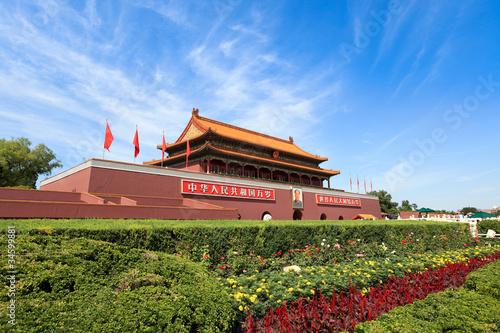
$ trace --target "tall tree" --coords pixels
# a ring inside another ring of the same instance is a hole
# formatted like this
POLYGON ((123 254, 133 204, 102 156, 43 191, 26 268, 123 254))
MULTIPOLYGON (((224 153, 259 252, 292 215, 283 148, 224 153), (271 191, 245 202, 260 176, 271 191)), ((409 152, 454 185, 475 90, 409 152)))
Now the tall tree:
POLYGON ((409 200, 403 200, 400 207, 399 208, 400 211, 406 211, 404 212, 412 211, 412 205, 410 205, 409 200))
POLYGON ((31 143, 27 138, 23 137, 19 138, 8 140, 0 138, 0 187, 21 187, 36 188, 36 183, 39 175, 49 175, 54 168, 62 167, 60 161, 56 159, 55 155, 52 150, 48 148, 43 144, 38 144, 34 149, 30 149, 31 143))
POLYGON ((462 208, 461 212, 463 215, 467 215, 469 213, 474 213, 478 212, 477 208, 473 207, 466 207, 462 208))
POLYGON ((378 196, 381 209, 382 212, 390 214, 396 214, 398 213, 397 206, 398 208, 398 203, 396 202, 392 202, 392 197, 388 192, 384 190, 379 190, 381 191, 373 191, 366 193, 368 194, 378 196))

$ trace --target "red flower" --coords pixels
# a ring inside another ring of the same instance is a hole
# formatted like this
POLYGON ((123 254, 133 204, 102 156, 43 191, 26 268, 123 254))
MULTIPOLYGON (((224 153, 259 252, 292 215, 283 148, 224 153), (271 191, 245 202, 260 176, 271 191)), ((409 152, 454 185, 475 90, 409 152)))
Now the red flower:
POLYGON ((208 257, 208 255, 204 255, 204 258, 207 259, 208 257))
POLYGON ((282 257, 285 258, 285 255, 283 253, 282 257))
POLYGON ((253 253, 250 253, 250 256, 253 256, 253 253))
POLYGON ((281 255, 283 253, 279 252, 278 251, 278 255, 281 255))
POLYGON ((468 244, 463 244, 464 247, 468 246, 466 245, 468 244))
POLYGON ((406 244, 406 240, 405 242, 404 240, 400 243, 405 244, 406 244))
POLYGON ((263 259, 263 257, 258 258, 262 261, 263 259))
POLYGON ((227 267, 223 266, 220 265, 219 268, 221 269, 225 269, 227 267))
POLYGON ((317 248, 314 250, 318 252, 320 250, 317 248))
POLYGON ((225 260, 225 257, 222 257, 221 260, 225 260))
POLYGON ((231 265, 227 265, 227 268, 231 268, 231 265))

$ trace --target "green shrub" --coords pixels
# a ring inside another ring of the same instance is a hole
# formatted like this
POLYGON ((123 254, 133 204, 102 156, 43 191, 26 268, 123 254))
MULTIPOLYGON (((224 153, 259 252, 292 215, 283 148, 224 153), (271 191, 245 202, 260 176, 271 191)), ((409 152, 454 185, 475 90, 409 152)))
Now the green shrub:
POLYGON ((487 265, 482 268, 472 273, 467 276, 466 282, 463 287, 468 290, 477 292, 481 294, 488 295, 493 297, 500 302, 500 260, 487 265))
POLYGON ((385 333, 392 332, 498 332, 500 320, 500 302, 492 297, 473 292, 461 288, 455 291, 450 289, 444 292, 430 295, 423 300, 417 300, 412 304, 397 308, 371 322, 356 325, 355 332, 385 333))
POLYGON ((496 233, 500 233, 500 220, 482 220, 484 221, 479 221, 476 226, 478 230, 478 233, 482 234, 486 234, 488 230, 493 229, 496 233))
MULTIPOLYGON (((2 305, 2 328, 14 332, 231 332, 236 318, 227 293, 221 289, 217 280, 203 268, 185 259, 170 255, 126 247, 94 240, 72 239, 62 236, 40 235, 17 235, 16 240, 16 326, 7 325, 8 317, 4 314, 9 300, 7 293, 0 294, 2 305)), ((0 278, 6 282, 8 268, 4 266, 0 272, 0 278)), ((2 236, 2 248, 6 249, 6 238, 2 236)), ((6 262, 5 253, 1 259, 6 262)))
MULTIPOLYGON (((182 255, 196 262, 201 262, 212 271, 225 264, 221 257, 229 258, 235 252, 249 256, 250 252, 260 257, 269 258, 278 253, 294 249, 303 249, 306 245, 319 247, 323 239, 332 246, 337 243, 341 245, 341 251, 337 251, 334 260, 347 260, 362 252, 373 256, 382 255, 380 245, 383 241, 391 250, 395 249, 403 255, 410 253, 441 250, 450 250, 460 248, 465 244, 471 245, 471 236, 468 224, 460 223, 409 221, 227 221, 171 221, 149 220, 112 220, 98 219, 76 220, 12 220, 0 221, 0 228, 5 230, 7 225, 16 225, 16 230, 22 233, 64 235, 73 238, 81 237, 110 242, 131 247, 182 255), (353 248, 351 241, 358 244, 353 248)), ((243 264, 235 262, 234 269, 226 274, 239 274, 238 268, 253 263, 254 258, 247 259, 243 264)), ((261 264, 255 260, 255 268, 261 264)))

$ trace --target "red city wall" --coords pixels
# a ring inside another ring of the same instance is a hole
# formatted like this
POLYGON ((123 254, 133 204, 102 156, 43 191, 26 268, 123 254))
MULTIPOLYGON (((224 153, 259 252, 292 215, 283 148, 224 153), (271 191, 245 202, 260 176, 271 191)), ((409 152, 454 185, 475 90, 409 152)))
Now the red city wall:
MULTIPOLYGON (((237 210, 210 205, 200 202, 189 202, 185 205, 185 199, 167 198, 146 198, 136 197, 131 198, 110 195, 100 196, 83 192, 69 192, 61 191, 0 188, 0 218, 125 218, 148 219, 237 219, 237 210), (139 199, 140 205, 133 199, 139 199)), ((65 179, 64 183, 70 179, 65 179)))
MULTIPOLYGON (((292 220, 295 209, 292 208, 292 195, 290 185, 273 183, 255 180, 249 181, 234 177, 210 175, 202 173, 123 163, 99 160, 92 160, 89 167, 56 180, 50 183, 42 182, 42 188, 62 189, 75 188, 87 188, 89 193, 103 193, 119 195, 134 200, 133 196, 138 196, 186 199, 193 199, 197 204, 204 203, 237 210, 242 219, 261 219, 264 213, 272 214, 273 219, 286 220, 292 220), (204 195, 195 195, 187 193, 181 194, 181 179, 193 179, 215 183, 226 183, 230 186, 243 183, 250 184, 245 186, 275 190, 275 201, 225 197, 215 197, 204 195), (88 179, 88 186, 83 183, 88 179)), ((359 214, 371 214, 378 218, 382 218, 378 198, 371 196, 348 193, 330 190, 309 188, 304 186, 303 191, 304 208, 300 210, 302 214, 302 219, 317 220, 321 218, 322 214, 326 214, 326 219, 336 220, 340 218, 350 219, 359 214), (316 193, 342 197, 359 198, 361 202, 361 207, 320 205, 316 204, 316 193)), ((200 218, 199 216, 190 216, 191 212, 186 211, 178 218, 189 219, 200 218)), ((211 218, 207 216, 200 217, 206 219, 211 218)))

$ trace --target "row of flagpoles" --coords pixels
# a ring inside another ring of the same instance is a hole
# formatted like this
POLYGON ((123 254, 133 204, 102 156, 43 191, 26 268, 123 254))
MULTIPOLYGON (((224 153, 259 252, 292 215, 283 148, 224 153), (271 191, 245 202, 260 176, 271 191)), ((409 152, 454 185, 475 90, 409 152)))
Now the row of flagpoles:
MULTIPOLYGON (((357 174, 357 188, 359 194, 360 185, 359 178, 357 174)), ((367 189, 366 178, 364 178, 364 187, 365 193, 367 193, 367 189)), ((351 174, 350 177, 350 186, 351 192, 353 187, 352 179, 351 174)), ((372 179, 370 177, 370 191, 373 191, 372 179)))
MULTIPOLYGON (((104 144, 103 155, 104 160, 104 154, 105 150, 109 150, 114 138, 112 134, 108 123, 108 119, 106 119, 106 127, 104 144)), ((136 124, 136 128, 135 135, 133 140, 134 150, 134 162, 135 164, 135 159, 139 154, 140 150, 139 146, 138 129, 136 124)), ((165 138, 163 130, 162 149, 162 156, 161 165, 163 168, 163 162, 166 149, 166 145, 165 138)), ((187 140, 186 167, 187 168, 188 163, 188 159, 191 152, 189 141, 189 137, 187 140)))
MULTIPOLYGON (((106 119, 106 128, 104 144, 104 149, 109 152, 109 148, 113 142, 114 138, 112 134, 108 123, 108 119, 106 119)), ((139 147, 138 130, 136 124, 136 130, 134 138, 133 143, 135 147, 134 152, 134 162, 135 164, 135 159, 138 155, 140 151, 139 147)), ((165 137, 163 131, 162 148, 162 156, 161 165, 163 168, 164 153, 165 155, 166 147, 165 137)), ((189 137, 187 140, 186 164, 186 168, 187 168, 189 156, 191 152, 189 141, 189 137)), ((360 185, 359 178, 357 175, 357 189, 359 194, 360 185)), ((364 178, 364 186, 365 194, 367 191, 366 178, 364 178)), ((350 186, 351 192, 353 187, 352 178, 350 174, 350 186)), ((370 177, 370 191, 373 191, 372 179, 370 177)), ((104 150, 103 151, 103 160, 104 158, 104 150)))

